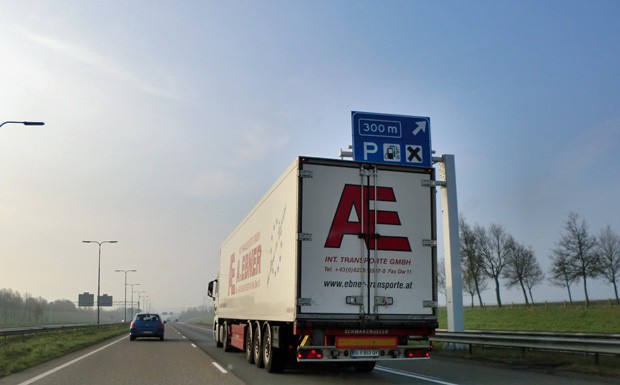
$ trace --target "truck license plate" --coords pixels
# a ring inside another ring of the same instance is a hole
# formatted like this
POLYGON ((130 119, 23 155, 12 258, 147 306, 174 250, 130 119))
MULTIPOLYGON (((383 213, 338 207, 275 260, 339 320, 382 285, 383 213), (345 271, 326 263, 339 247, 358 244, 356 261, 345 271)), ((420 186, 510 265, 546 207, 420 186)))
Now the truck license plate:
POLYGON ((375 349, 353 349, 351 352, 351 357, 361 358, 363 357, 367 358, 368 357, 377 357, 381 354, 379 354, 379 350, 375 349))

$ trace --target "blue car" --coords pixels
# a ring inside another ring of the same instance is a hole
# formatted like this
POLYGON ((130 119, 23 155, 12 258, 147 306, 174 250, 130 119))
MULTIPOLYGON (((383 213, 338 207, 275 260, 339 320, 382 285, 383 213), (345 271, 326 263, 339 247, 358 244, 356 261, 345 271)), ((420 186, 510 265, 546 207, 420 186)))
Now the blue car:
POLYGON ((163 341, 164 339, 164 322, 158 314, 152 313, 137 313, 130 325, 130 340, 133 341, 139 337, 145 337, 158 338, 163 341))

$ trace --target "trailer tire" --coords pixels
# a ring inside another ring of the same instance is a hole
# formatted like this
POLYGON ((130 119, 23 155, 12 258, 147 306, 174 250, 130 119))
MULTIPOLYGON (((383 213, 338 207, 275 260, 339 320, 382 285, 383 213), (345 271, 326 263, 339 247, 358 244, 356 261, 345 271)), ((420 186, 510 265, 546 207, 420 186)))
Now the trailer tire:
POLYGON ((264 366, 266 370, 270 373, 279 373, 283 371, 286 363, 285 359, 285 355, 280 348, 273 348, 272 341, 273 343, 271 327, 267 324, 263 333, 263 356, 264 366))
POLYGON ((254 329, 253 338, 253 345, 255 365, 260 368, 264 367, 264 364, 262 350, 262 332, 261 325, 258 321, 254 329))
POLYGON ((254 364, 255 362, 254 350, 253 331, 253 327, 251 323, 248 323, 245 332, 245 351, 246 359, 250 364, 254 364))

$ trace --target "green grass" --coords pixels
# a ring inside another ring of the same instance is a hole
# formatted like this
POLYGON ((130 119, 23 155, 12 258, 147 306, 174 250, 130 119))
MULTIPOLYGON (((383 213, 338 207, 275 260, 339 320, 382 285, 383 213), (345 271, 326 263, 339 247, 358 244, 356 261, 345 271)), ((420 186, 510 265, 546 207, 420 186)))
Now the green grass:
MULTIPOLYGON (((543 304, 533 306, 517 305, 510 305, 501 307, 471 308, 464 308, 464 324, 465 330, 489 330, 543 332, 572 332, 620 334, 620 306, 612 305, 608 302, 593 302, 590 307, 585 307, 581 302, 570 305, 561 303, 543 304)), ((438 311, 440 328, 447 328, 447 315, 445 307, 438 311)))
POLYGON ((94 328, 70 330, 18 336, 9 336, 0 339, 0 378, 25 369, 95 344, 128 332, 128 324, 114 324, 94 328))
MULTIPOLYGON (((567 304, 561 303, 542 304, 533 306, 511 305, 501 307, 464 308, 464 330, 488 330, 507 331, 589 333, 620 334, 620 307, 607 301, 593 302, 588 308, 582 303, 567 304)), ((505 364, 515 367, 526 367, 551 373, 558 372, 575 372, 586 374, 620 378, 620 357, 601 355, 598 365, 592 355, 537 351, 474 346, 471 353, 460 351, 443 351, 443 344, 438 342, 432 355, 505 364)), ((440 308, 438 313, 440 328, 447 329, 447 314, 445 308, 440 308)))

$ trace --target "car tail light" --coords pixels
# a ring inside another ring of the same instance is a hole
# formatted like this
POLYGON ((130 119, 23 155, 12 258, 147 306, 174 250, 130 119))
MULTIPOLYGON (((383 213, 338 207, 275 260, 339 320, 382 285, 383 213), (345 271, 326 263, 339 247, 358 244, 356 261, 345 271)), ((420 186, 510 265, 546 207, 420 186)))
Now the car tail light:
POLYGON ((135 322, 132 321, 130 325, 130 328, 134 328, 135 326, 135 322))

